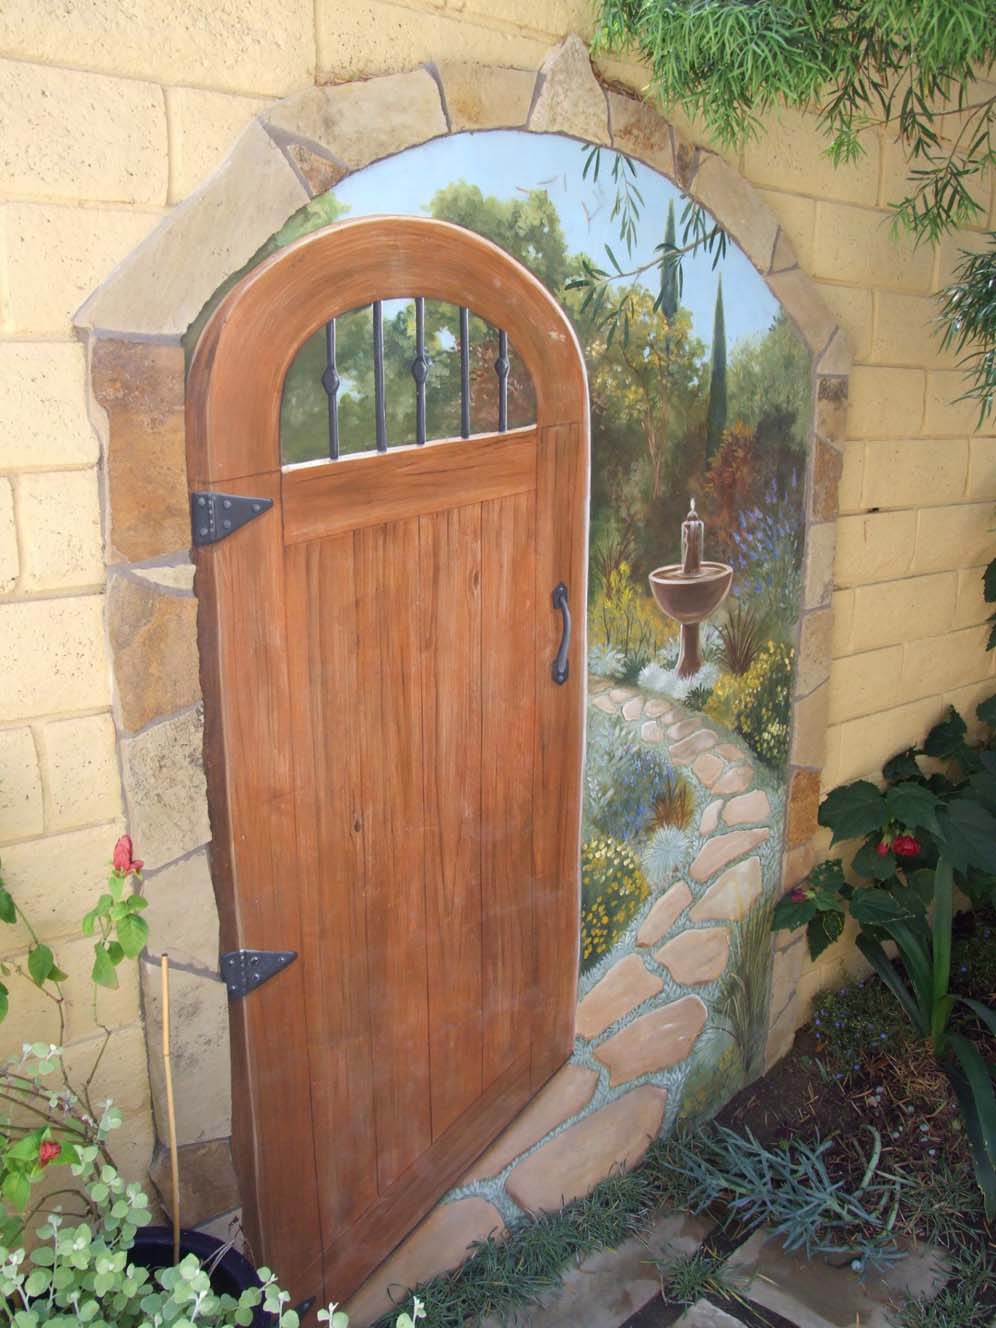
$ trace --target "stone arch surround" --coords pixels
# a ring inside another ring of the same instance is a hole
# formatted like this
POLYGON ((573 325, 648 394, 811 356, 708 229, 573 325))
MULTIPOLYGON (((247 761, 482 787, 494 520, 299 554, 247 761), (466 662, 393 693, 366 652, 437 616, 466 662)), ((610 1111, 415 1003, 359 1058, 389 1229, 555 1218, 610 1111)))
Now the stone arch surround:
MULTIPOLYGON (((114 706, 130 829, 147 863, 148 914, 157 946, 141 962, 150 1046, 158 1042, 158 957, 168 949, 173 973, 179 1141, 186 1154, 185 1220, 191 1225, 225 1225, 240 1203, 229 1148, 232 1126, 226 993, 218 974, 218 917, 210 871, 211 831, 208 815, 184 439, 184 334, 205 305, 291 216, 356 169, 432 139, 468 130, 513 129, 562 134, 623 151, 671 179, 726 227, 794 322, 813 356, 813 415, 806 506, 807 530, 787 798, 768 809, 765 883, 777 892, 800 881, 811 864, 827 716, 833 555, 850 357, 843 334, 796 259, 791 243, 753 187, 716 154, 689 143, 647 102, 598 82, 581 39, 573 36, 551 50, 538 71, 452 63, 338 86, 314 87, 274 105, 250 123, 216 173, 164 221, 80 308, 75 325, 88 346, 93 420, 102 438, 108 575, 107 623, 115 685, 114 706)), ((607 1059, 598 1070, 598 1049, 655 1012, 659 989, 697 1025, 697 984, 667 985, 674 924, 688 899, 658 934, 645 919, 615 981, 639 997, 622 1013, 610 981, 604 1010, 592 1013, 592 991, 583 989, 578 1055, 496 1144, 450 1201, 436 1208, 354 1302, 358 1326, 381 1305, 386 1282, 404 1283, 457 1261, 468 1240, 483 1236, 523 1207, 560 1201, 522 1183, 530 1158, 574 1129, 569 1148, 597 1154, 585 1185, 621 1159, 635 1160, 650 1134, 673 1119, 678 1102, 644 1073, 616 1092, 607 1059), (524 1168, 508 1187, 518 1157, 524 1168)), ((803 957, 800 937, 775 946, 766 1064, 787 1050, 795 1027, 791 994, 803 957)), ((681 746, 688 717, 608 687, 590 700, 642 726, 644 739, 681 746)), ((738 791, 735 754, 726 752, 720 780, 730 777, 731 798, 714 812, 734 834, 760 836, 763 827, 752 787, 738 791)), ((163 1097, 157 1058, 149 1058, 157 1126, 162 1137, 163 1097)), ((697 890, 691 925, 716 932, 717 915, 710 919, 697 890)))

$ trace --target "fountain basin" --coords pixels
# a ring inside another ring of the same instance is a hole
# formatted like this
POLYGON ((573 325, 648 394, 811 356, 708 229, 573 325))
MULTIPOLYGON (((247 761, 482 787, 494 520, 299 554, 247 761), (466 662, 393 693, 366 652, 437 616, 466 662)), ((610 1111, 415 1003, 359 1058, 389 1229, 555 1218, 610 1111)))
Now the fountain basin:
POLYGON ((655 569, 649 576, 651 589, 658 607, 669 617, 681 624, 697 624, 714 612, 723 602, 732 587, 733 567, 720 563, 703 561, 698 572, 685 573, 680 563, 655 569))

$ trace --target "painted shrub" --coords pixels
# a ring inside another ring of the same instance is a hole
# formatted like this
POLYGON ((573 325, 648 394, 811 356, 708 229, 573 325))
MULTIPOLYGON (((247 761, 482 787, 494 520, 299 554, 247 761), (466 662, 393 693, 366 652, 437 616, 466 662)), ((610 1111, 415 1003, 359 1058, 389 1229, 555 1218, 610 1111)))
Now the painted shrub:
MULTIPOLYGON (((804 493, 810 411, 808 352, 758 274, 732 244, 717 264, 700 252, 684 259, 682 281, 661 275, 653 261, 661 242, 681 242, 686 201, 672 184, 637 163, 613 173, 613 153, 552 135, 493 132, 452 135, 359 171, 310 208, 320 219, 388 213, 427 215, 469 227, 512 253, 557 295, 573 320, 587 361, 591 395, 592 455, 588 616, 589 711, 582 836, 581 999, 634 955, 661 988, 650 1009, 696 995, 708 1018, 677 1062, 663 1049, 659 1068, 635 1077, 668 1089, 668 1120, 713 1109, 760 1066, 767 1021, 770 906, 777 892, 804 534, 804 493), (704 522, 703 559, 732 568, 731 592, 699 626, 700 668, 679 669, 679 626, 650 595, 650 573, 683 560, 682 528, 692 500, 704 522), (621 274, 594 298, 581 280, 592 267, 621 274), (670 944, 696 927, 710 932, 700 951, 670 944)), ((294 463, 328 455, 328 400, 320 385, 328 351, 321 331, 302 347, 285 384, 281 429, 285 461, 294 463)), ((375 446, 369 308, 338 319, 337 361, 341 449, 346 454, 375 446)), ((429 438, 460 433, 460 311, 426 300, 423 331, 428 366, 426 417, 429 438)), ((389 444, 414 441, 416 318, 413 301, 384 303, 386 406, 389 444)), ((470 318, 471 432, 497 428, 496 331, 470 318)), ((577 1045, 576 1060, 598 1069, 600 1047, 649 1008, 637 1002, 577 1045)), ((534 419, 532 386, 511 347, 509 426, 534 419)), ((625 1091, 602 1075, 594 1106, 625 1091)))

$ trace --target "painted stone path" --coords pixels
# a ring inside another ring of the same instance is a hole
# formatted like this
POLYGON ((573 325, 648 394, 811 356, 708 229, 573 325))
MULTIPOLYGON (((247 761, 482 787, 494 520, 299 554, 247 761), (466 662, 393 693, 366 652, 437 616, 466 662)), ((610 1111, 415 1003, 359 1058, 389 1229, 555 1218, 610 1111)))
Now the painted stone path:
MULTIPOLYGON (((686 835, 685 853, 671 880, 652 893, 615 944, 580 980, 574 1055, 371 1280, 347 1308, 359 1328, 386 1306, 382 1288, 412 1286, 425 1274, 456 1266, 466 1257, 468 1242, 484 1238, 524 1211, 552 1210, 585 1193, 615 1168, 633 1166, 641 1159, 651 1139, 671 1128, 691 1096, 716 1105, 739 1087, 751 1066, 750 1033, 725 1014, 732 977, 744 961, 743 927, 762 898, 773 898, 778 886, 784 798, 779 778, 760 765, 746 746, 712 720, 649 691, 590 678, 588 714, 615 716, 639 742, 662 751, 695 791, 695 813, 686 835)), ((760 939, 764 947, 764 982, 754 1004, 755 1040, 766 1033, 770 941, 766 922, 760 939)))

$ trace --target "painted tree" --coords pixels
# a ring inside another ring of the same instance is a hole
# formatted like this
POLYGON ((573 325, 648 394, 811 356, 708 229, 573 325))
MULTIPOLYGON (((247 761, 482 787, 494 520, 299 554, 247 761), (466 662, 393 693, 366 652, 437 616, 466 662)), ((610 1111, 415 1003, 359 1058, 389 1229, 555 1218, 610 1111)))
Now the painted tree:
MULTIPOLYGON (((661 267, 660 308, 669 323, 674 319, 679 303, 678 269, 674 264, 666 264, 661 267)), ((668 208, 664 245, 667 252, 677 251, 674 203, 670 198, 668 208)))
POLYGON ((719 450, 727 420, 727 351, 721 277, 718 282, 714 319, 706 434, 706 458, 711 460, 719 450))

